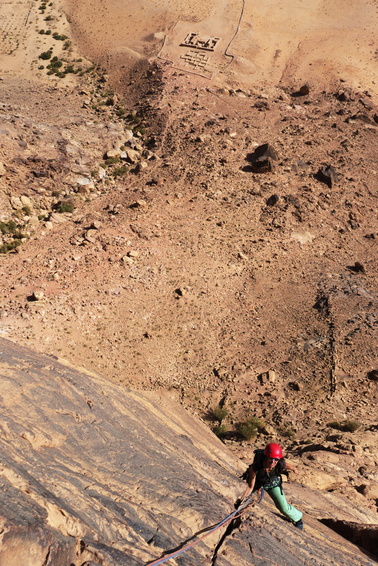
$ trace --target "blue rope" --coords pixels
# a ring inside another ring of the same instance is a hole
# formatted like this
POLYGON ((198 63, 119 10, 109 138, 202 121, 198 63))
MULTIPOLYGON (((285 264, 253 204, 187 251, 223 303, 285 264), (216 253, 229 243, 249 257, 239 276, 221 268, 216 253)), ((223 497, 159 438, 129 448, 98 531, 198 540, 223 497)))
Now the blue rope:
MULTIPOLYGON (((157 566, 181 554, 208 536, 219 528, 227 522, 239 514, 241 515, 242 513, 250 503, 253 496, 252 495, 246 499, 246 500, 240 507, 231 513, 225 518, 208 531, 205 535, 189 544, 185 546, 181 549, 153 562, 149 562, 147 566, 157 566)), ((258 503, 260 503, 262 499, 264 490, 262 491, 260 499, 258 503)))

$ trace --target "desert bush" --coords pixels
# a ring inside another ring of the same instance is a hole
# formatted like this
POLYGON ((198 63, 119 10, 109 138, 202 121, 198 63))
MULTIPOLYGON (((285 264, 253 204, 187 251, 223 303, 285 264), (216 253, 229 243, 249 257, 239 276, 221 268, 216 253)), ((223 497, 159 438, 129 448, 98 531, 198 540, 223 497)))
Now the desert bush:
POLYGON ((360 426, 361 425, 357 422, 348 420, 343 420, 345 421, 334 421, 330 422, 328 426, 329 426, 334 429, 339 430, 343 432, 355 432, 360 426))
POLYGON ((294 439, 296 435, 296 434, 293 428, 286 426, 284 426, 280 428, 279 427, 279 431, 282 436, 290 439, 294 439))
POLYGON ((220 423, 226 418, 228 414, 228 410, 218 405, 212 411, 212 417, 220 423))
POLYGON ((216 426, 212 429, 214 433, 214 434, 220 438, 224 437, 227 432, 227 428, 225 425, 221 425, 221 424, 216 426))
POLYGON ((106 166, 112 165, 120 162, 120 157, 113 157, 111 158, 106 158, 106 161, 105 159, 106 166))
POLYGON ((128 167, 124 165, 123 166, 116 168, 112 173, 113 177, 122 176, 127 173, 128 169, 128 167))
POLYGON ((3 244, 3 245, 0 246, 0 253, 3 254, 7 253, 12 250, 18 247, 21 243, 20 239, 15 239, 11 241, 3 244))
POLYGON ((75 207, 74 203, 70 200, 65 200, 67 201, 60 201, 55 205, 54 209, 59 213, 65 213, 69 212, 70 213, 74 211, 75 207))
POLYGON ((0 221, 0 231, 4 234, 15 234, 18 228, 16 222, 13 220, 9 220, 8 222, 4 222, 0 221))
POLYGON ((250 440, 256 437, 258 432, 263 429, 265 425, 263 421, 256 417, 252 417, 247 421, 237 424, 237 430, 240 435, 246 440, 250 440))
POLYGON ((52 54, 52 50, 47 50, 49 51, 42 52, 39 56, 39 58, 43 60, 47 60, 51 59, 52 54))
POLYGON ((23 206, 22 210, 25 215, 30 216, 31 216, 32 212, 32 208, 30 206, 26 205, 24 206, 23 206))
POLYGON ((55 31, 52 35, 52 36, 55 40, 64 41, 68 39, 68 36, 60 34, 56 32, 55 31))

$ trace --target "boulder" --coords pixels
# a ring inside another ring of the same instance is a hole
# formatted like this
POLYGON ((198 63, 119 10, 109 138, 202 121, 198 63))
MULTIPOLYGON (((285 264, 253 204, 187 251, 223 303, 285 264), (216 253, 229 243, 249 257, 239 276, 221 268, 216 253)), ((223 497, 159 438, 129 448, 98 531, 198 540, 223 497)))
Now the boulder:
POLYGON ((253 153, 248 155, 247 159, 251 164, 253 171, 259 173, 264 173, 273 171, 274 167, 274 162, 278 160, 278 156, 275 150, 270 144, 266 143, 257 147, 253 153))
POLYGON ((378 369, 372 369, 374 370, 370 370, 367 375, 368 378, 373 381, 378 381, 378 369))
POLYGON ((321 182, 325 183, 329 188, 333 187, 337 181, 337 175, 335 170, 332 166, 328 165, 321 167, 318 171, 315 176, 315 178, 321 182))

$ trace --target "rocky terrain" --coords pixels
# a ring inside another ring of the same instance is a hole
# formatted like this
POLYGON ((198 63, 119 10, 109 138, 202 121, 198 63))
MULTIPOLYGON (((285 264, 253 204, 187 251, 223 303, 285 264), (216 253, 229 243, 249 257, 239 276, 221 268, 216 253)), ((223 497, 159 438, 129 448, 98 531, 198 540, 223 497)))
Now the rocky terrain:
MULTIPOLYGON (((163 47, 159 34, 139 41, 129 28, 126 44, 138 48, 138 56, 116 45, 106 51, 101 33, 92 42, 83 30, 84 15, 69 6, 19 3, 19 17, 5 13, 9 27, 2 44, 0 94, 0 180, 1 282, 0 329, 2 337, 105 376, 110 386, 169 395, 216 432, 234 458, 249 463, 253 449, 274 438, 294 457, 300 459, 295 496, 304 510, 311 489, 328 502, 330 494, 341 494, 349 503, 334 503, 334 510, 315 517, 374 525, 378 503, 377 400, 378 363, 375 345, 377 338, 377 93, 373 77, 377 65, 371 34, 374 3, 366 2, 366 37, 358 39, 360 64, 324 61, 318 31, 308 31, 318 51, 304 53, 304 43, 290 60, 287 38, 276 36, 283 49, 270 81, 266 71, 258 77, 240 56, 226 63, 217 54, 202 73, 177 62, 179 40, 186 27, 169 28, 163 47)), ((256 10, 255 37, 261 43, 255 61, 271 65, 263 48, 262 9, 256 10)), ((241 55, 249 37, 245 22, 234 48, 241 55)), ((147 25, 158 32, 155 15, 147 25)), ((338 525, 348 539, 347 526, 338 525)), ((187 15, 192 29, 196 19, 187 15)))

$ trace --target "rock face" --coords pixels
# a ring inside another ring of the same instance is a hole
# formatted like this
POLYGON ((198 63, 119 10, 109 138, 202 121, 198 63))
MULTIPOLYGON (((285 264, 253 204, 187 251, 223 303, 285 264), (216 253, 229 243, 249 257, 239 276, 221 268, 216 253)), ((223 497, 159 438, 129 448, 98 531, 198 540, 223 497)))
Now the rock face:
MULTIPOLYGON (((1 338, 0 345, 2 421, 0 514, 1 518, 0 566, 74 566, 93 565, 114 566, 147 564, 191 538, 204 527, 217 523, 233 511, 233 503, 244 487, 238 479, 242 465, 201 422, 188 415, 172 398, 127 390, 100 377, 67 366, 52 357, 38 355, 1 338)), ((319 543, 319 528, 325 530, 332 543, 322 541, 318 564, 329 564, 331 559, 338 564, 368 566, 373 562, 355 547, 316 521, 316 514, 326 516, 320 507, 328 507, 333 516, 337 513, 334 500, 328 503, 306 488, 287 486, 287 494, 300 507, 306 499, 306 524, 312 525, 301 534, 274 512, 270 501, 254 508, 253 520, 248 512, 223 541, 221 529, 183 555, 179 563, 186 565, 210 563, 219 566, 253 564, 266 564, 258 556, 274 561, 274 556, 280 554, 280 565, 310 565, 319 543), (293 558, 293 550, 300 540, 304 550, 293 558)), ((362 522, 363 514, 343 510, 340 504, 338 511, 341 520, 362 522)), ((366 522, 372 522, 372 516, 365 515, 366 522)))
POLYGON ((137 394, 64 366, 51 358, 37 356, 2 339, 1 344, 1 388, 2 404, 1 527, 0 566, 80 565, 91 558, 95 563, 139 565, 149 561, 163 550, 174 546, 208 522, 213 522, 227 513, 236 495, 235 472, 220 444, 211 446, 212 435, 203 424, 192 419, 178 407, 172 413, 173 403, 155 402, 148 394, 137 394))

